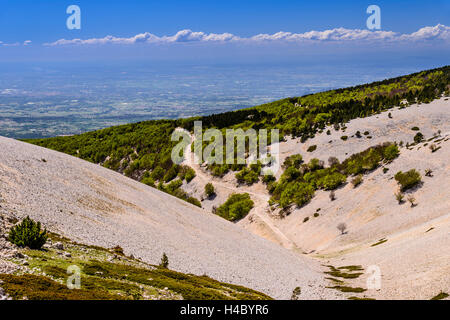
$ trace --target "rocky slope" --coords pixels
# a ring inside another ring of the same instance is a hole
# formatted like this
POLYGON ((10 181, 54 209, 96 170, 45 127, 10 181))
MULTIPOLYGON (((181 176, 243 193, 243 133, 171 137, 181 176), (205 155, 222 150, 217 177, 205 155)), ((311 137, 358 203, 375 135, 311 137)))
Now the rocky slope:
POLYGON ((110 248, 118 245, 122 247, 126 254, 141 258, 145 262, 157 265, 163 252, 167 253, 173 270, 200 275, 205 274, 218 280, 245 286, 265 293, 275 298, 288 298, 296 286, 302 287, 301 299, 324 298, 335 298, 336 294, 325 288, 326 284, 319 264, 252 234, 238 226, 178 199, 107 169, 64 154, 14 140, 0 137, 0 177, 1 211, 5 214, 11 213, 20 218, 28 215, 53 231, 78 242, 110 248))

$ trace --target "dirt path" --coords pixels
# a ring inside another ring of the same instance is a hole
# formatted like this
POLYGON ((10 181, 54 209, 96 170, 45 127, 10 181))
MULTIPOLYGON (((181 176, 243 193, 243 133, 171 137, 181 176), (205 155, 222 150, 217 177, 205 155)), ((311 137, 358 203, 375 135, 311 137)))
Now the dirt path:
POLYGON ((200 165, 197 157, 191 150, 191 145, 195 141, 195 137, 191 134, 191 144, 187 146, 184 151, 185 159, 183 164, 188 165, 194 169, 196 173, 196 177, 201 180, 204 184, 213 181, 215 186, 219 186, 222 188, 229 190, 233 193, 240 193, 244 192, 249 194, 254 202, 254 208, 251 210, 251 214, 256 215, 263 224, 276 236, 279 243, 287 249, 292 250, 298 249, 294 242, 289 239, 274 223, 267 213, 267 210, 269 210, 268 203, 270 196, 266 194, 257 193, 251 190, 246 186, 240 186, 238 187, 232 183, 224 181, 219 178, 216 178, 211 175, 200 165))

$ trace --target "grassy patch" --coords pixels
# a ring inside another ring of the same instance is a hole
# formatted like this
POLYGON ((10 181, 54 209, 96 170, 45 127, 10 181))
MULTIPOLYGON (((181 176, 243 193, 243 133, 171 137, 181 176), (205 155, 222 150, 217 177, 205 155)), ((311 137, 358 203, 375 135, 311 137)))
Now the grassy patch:
POLYGON ((126 299, 132 300, 151 299, 227 300, 232 299, 266 300, 271 298, 263 293, 237 285, 223 283, 208 277, 181 273, 145 263, 136 259, 116 254, 117 248, 109 249, 79 244, 51 233, 50 237, 63 243, 66 253, 70 253, 70 257, 61 255, 59 251, 52 248, 44 250, 36 250, 24 249, 23 253, 28 256, 29 270, 13 276, 1 274, 2 286, 11 298, 18 299, 24 298, 42 300, 58 300, 62 299, 79 300, 87 299, 91 300, 126 299), (69 276, 67 272, 68 267, 73 265, 78 266, 81 272, 81 289, 69 290, 65 284, 69 276))
POLYGON ((332 287, 326 287, 329 288, 339 290, 339 291, 349 293, 349 292, 354 293, 361 293, 365 291, 366 291, 366 289, 358 287, 353 287, 337 285, 332 287))
POLYGON ((430 299, 433 300, 441 300, 446 298, 449 297, 449 294, 444 292, 440 292, 439 294, 432 298, 430 299))
POLYGON ((372 244, 371 247, 373 247, 384 243, 388 241, 388 239, 382 238, 384 239, 380 239, 377 243, 372 244))
POLYGON ((364 267, 363 269, 362 266, 358 265, 351 265, 347 266, 343 266, 337 268, 340 270, 355 271, 364 271, 364 267))
POLYGON ((76 290, 70 290, 66 286, 48 278, 43 276, 27 274, 21 275, 0 274, 0 280, 3 281, 2 286, 7 294, 14 299, 20 300, 25 298, 29 300, 101 300, 122 299, 122 297, 117 295, 113 295, 103 290, 88 290, 84 289, 76 290))
POLYGON ((360 271, 364 269, 358 269, 361 267, 359 266, 348 266, 344 268, 351 267, 359 267, 357 270, 347 270, 350 272, 345 272, 341 271, 346 269, 338 269, 333 266, 329 265, 330 271, 326 271, 325 273, 331 276, 336 278, 353 279, 357 278, 363 274, 362 272, 351 273, 355 271, 360 271))
POLYGON ((335 283, 343 284, 345 282, 343 281, 335 278, 329 277, 324 278, 328 280, 329 280, 335 283))

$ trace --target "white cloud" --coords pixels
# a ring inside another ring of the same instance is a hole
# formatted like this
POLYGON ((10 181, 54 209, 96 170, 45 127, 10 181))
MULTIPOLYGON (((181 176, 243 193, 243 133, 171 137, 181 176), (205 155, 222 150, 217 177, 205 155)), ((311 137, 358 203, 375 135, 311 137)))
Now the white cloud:
POLYGON ((17 42, 15 43, 3 43, 3 41, 0 45, 7 47, 13 47, 20 46, 21 44, 17 42))
POLYGON ((324 41, 341 41, 345 42, 352 41, 414 41, 441 40, 450 41, 450 27, 439 24, 433 27, 424 27, 410 34, 401 34, 391 31, 375 31, 360 29, 354 29, 338 28, 322 31, 311 31, 303 33, 279 32, 272 34, 260 34, 247 38, 238 36, 228 33, 217 34, 213 33, 195 32, 187 29, 182 30, 171 36, 157 36, 147 32, 139 34, 129 38, 123 38, 111 36, 110 35, 103 38, 81 39, 73 39, 71 40, 61 39, 54 42, 45 44, 50 46, 69 45, 119 44, 154 43, 206 42, 265 42, 269 41, 292 42, 313 41, 317 42, 324 41))
POLYGON ((278 40, 297 41, 306 40, 329 41, 337 41, 360 40, 394 39, 397 34, 391 31, 375 31, 355 29, 335 28, 336 29, 321 31, 312 31, 298 34, 287 32, 279 32, 272 35, 264 34, 259 34, 249 39, 254 40, 278 40))
POLYGON ((435 40, 433 39, 442 40, 450 40, 450 27, 440 24, 437 25, 433 27, 424 27, 415 32, 408 35, 402 35, 401 38, 407 40, 435 40))

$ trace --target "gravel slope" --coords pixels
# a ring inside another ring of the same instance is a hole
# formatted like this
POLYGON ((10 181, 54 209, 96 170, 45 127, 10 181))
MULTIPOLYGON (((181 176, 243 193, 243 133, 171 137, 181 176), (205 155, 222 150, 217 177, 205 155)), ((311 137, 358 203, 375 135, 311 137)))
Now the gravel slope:
POLYGON ((299 285, 302 289, 301 299, 336 298, 336 293, 324 288, 323 276, 318 263, 291 252, 271 242, 253 235, 242 228, 178 199, 104 168, 64 154, 7 138, 0 137, 0 191, 2 212, 12 212, 21 217, 29 216, 40 221, 50 229, 77 241, 108 247, 119 245, 124 248, 126 254, 132 254, 150 263, 158 263, 163 251, 168 254, 171 269, 198 274, 206 274, 216 279, 246 286, 266 293, 277 299, 289 298, 293 289, 299 285))

